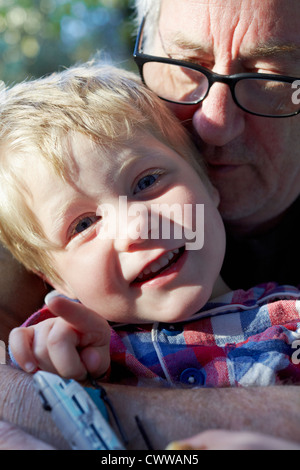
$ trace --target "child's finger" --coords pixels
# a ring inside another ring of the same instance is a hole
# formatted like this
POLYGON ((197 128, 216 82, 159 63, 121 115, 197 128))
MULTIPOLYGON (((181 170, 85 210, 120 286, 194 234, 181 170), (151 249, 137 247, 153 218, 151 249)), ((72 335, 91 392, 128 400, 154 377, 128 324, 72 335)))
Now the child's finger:
POLYGON ((76 380, 83 380, 86 378, 87 372, 86 368, 80 357, 78 349, 80 341, 80 333, 73 329, 71 325, 67 323, 64 319, 58 318, 47 338, 47 348, 51 361, 55 367, 57 374, 65 378, 72 378, 76 380))
POLYGON ((34 332, 34 338, 32 346, 33 353, 36 359, 39 368, 43 370, 48 372, 57 373, 56 365, 52 362, 49 352, 48 339, 54 326, 59 319, 57 318, 52 318, 43 321, 38 324, 33 326, 34 332))
POLYGON ((80 357, 90 375, 95 378, 99 378, 100 377, 107 372, 110 364, 110 355, 109 344, 100 348, 94 347, 87 347, 83 349, 80 353, 80 357))
POLYGON ((56 296, 48 298, 47 305, 49 309, 53 314, 62 318, 68 323, 73 326, 74 329, 81 333, 81 340, 79 346, 84 347, 88 345, 92 345, 101 347, 109 343, 110 339, 110 328, 108 322, 102 317, 95 312, 89 309, 80 303, 74 302, 64 297, 59 296, 56 296))
POLYGON ((32 349, 32 345, 34 338, 34 329, 30 328, 17 328, 13 329, 10 333, 9 340, 9 347, 13 358, 16 362, 20 368, 29 373, 35 372, 38 366, 34 355, 32 349))
POLYGON ((109 349, 110 339, 110 327, 107 321, 97 313, 89 309, 83 305, 61 296, 54 295, 47 298, 47 304, 49 309, 52 313, 60 318, 61 322, 65 322, 64 328, 59 321, 54 327, 48 340, 48 348, 51 359, 58 370, 59 374, 65 377, 71 377, 79 380, 83 380, 88 372, 94 377, 98 377, 104 374, 108 369, 110 362, 110 353, 109 349), (73 335, 68 330, 67 325, 73 330, 73 335), (49 339, 51 343, 50 347, 49 339))

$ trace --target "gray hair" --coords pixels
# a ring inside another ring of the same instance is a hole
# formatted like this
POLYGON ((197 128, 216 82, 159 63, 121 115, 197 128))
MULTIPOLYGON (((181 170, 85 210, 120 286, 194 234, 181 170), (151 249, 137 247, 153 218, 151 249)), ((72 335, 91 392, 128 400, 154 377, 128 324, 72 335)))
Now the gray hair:
POLYGON ((147 19, 144 32, 144 36, 147 43, 149 39, 154 38, 157 29, 161 4, 161 0, 134 0, 135 7, 136 11, 136 20, 137 28, 141 22, 145 15, 147 15, 147 19))

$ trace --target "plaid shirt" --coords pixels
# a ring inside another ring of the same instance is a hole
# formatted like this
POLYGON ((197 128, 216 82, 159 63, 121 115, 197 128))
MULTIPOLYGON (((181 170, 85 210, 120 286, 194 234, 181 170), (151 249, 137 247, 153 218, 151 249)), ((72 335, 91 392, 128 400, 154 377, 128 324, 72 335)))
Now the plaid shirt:
MULTIPOLYGON (((289 383, 300 384, 300 350, 300 317, 300 291, 294 287, 277 285, 269 282, 246 291, 237 290, 212 301, 189 319, 181 323, 168 324, 158 323, 151 325, 116 325, 112 327, 111 348, 111 367, 106 381, 131 385, 179 387, 215 387, 264 386, 289 383)), ((27 321, 26 325, 34 324, 50 316, 48 309, 44 308, 35 314, 27 321)))
POLYGON ((290 383, 300 383, 300 348, 297 355, 297 342, 300 338, 300 299, 300 291, 294 287, 280 286, 270 283, 245 291, 239 290, 223 296, 211 303, 187 321, 173 324, 156 323, 150 326, 124 325, 113 329, 111 343, 111 355, 112 361, 109 381, 133 385, 151 385, 155 386, 212 387, 260 386, 290 383))

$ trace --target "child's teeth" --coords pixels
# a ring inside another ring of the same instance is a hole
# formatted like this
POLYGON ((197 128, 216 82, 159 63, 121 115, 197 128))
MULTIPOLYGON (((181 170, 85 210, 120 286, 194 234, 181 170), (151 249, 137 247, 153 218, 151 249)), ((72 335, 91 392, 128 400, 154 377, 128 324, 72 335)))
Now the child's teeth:
POLYGON ((175 250, 168 252, 168 253, 149 265, 148 267, 144 269, 142 273, 137 278, 141 279, 146 275, 150 274, 151 272, 154 273, 158 271, 162 268, 168 265, 170 261, 174 256, 174 255, 179 253, 179 249, 175 249, 175 250))
POLYGON ((161 268, 160 264, 158 262, 154 262, 150 265, 150 269, 152 273, 156 272, 157 271, 161 268))
POLYGON ((142 273, 137 277, 141 279, 142 279, 144 275, 147 275, 151 273, 149 272, 151 272, 149 268, 148 267, 144 269, 142 273))
POLYGON ((169 265, 169 261, 168 257, 164 256, 163 257, 159 259, 159 263, 161 267, 165 267, 168 263, 169 265))

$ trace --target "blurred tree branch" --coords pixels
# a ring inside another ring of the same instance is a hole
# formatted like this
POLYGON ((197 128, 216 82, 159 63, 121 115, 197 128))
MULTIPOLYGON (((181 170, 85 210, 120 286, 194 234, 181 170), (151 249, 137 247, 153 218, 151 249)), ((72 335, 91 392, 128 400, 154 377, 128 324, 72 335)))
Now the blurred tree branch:
POLYGON ((0 0, 0 79, 9 84, 29 78, 41 76, 76 63, 86 61, 98 52, 108 59, 116 62, 127 68, 134 68, 131 58, 133 46, 132 34, 133 30, 132 19, 133 15, 129 0, 0 0))

